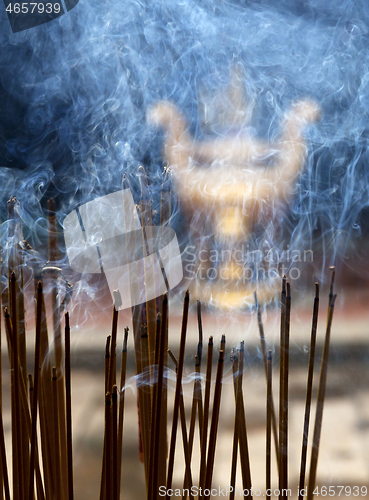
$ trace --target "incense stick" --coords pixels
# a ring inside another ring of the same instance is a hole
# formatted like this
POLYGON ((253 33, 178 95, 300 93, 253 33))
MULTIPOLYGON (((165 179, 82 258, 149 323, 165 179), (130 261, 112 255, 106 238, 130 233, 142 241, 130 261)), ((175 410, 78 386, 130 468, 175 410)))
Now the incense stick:
POLYGON ((206 461, 207 439, 207 434, 209 419, 210 398, 211 384, 212 371, 213 353, 213 337, 211 336, 208 342, 207 358, 206 379, 205 387, 204 404, 203 423, 201 443, 200 464, 200 470, 199 483, 201 488, 204 488, 205 483, 206 469, 206 461))
POLYGON ((315 295, 313 311, 313 316, 311 334, 309 358, 307 383, 306 396, 305 411, 303 433, 301 458, 299 488, 299 500, 303 498, 302 492, 305 485, 306 464, 308 441, 309 429, 311 402, 312 398, 313 378, 315 355, 317 326, 319 309, 319 284, 315 282, 315 295))
POLYGON ((160 338, 158 362, 158 374, 157 393, 155 415, 155 431, 153 443, 153 450, 150 454, 150 462, 152 465, 152 483, 151 496, 152 500, 157 500, 158 496, 158 486, 165 486, 158 483, 159 479, 158 471, 160 466, 159 464, 166 464, 166 456, 160 453, 163 449, 160 445, 161 440, 163 440, 162 430, 163 430, 161 413, 163 409, 162 399, 163 395, 163 382, 164 376, 165 354, 166 333, 167 323, 167 295, 164 295, 162 303, 161 331, 160 338))
POLYGON ((71 368, 70 335, 69 313, 65 312, 65 373, 66 395, 66 413, 67 435, 67 448, 68 470, 68 500, 73 500, 74 496, 73 471, 73 463, 72 440, 72 414, 71 391, 71 368))
POLYGON ((273 402, 272 395, 272 352, 273 351, 269 350, 267 360, 267 393, 266 416, 266 495, 269 500, 271 497, 271 442, 272 420, 272 406, 273 402))
POLYGON ((285 403, 284 399, 285 395, 285 361, 286 359, 284 354, 285 344, 285 326, 286 304, 286 277, 284 276, 282 281, 281 304, 281 313, 280 336, 280 380, 279 403, 279 450, 278 454, 279 458, 279 481, 280 499, 282 500, 282 490, 286 489, 284 467, 285 463, 284 456, 284 438, 285 424, 284 420, 285 416, 285 403))
POLYGON ((177 429, 181 390, 181 385, 183 370, 184 357, 187 328, 189 301, 189 293, 187 289, 185 295, 183 308, 182 323, 180 345, 177 374, 173 414, 172 429, 169 455, 167 479, 167 491, 171 488, 172 482, 175 449, 177 429))
MULTIPOLYGON (((59 405, 57 375, 57 370, 55 365, 52 368, 53 394, 53 398, 52 402, 53 410, 54 428, 55 434, 54 438, 56 443, 58 443, 60 439, 59 432, 59 414, 58 416, 59 409, 59 405)), ((56 475, 55 473, 56 481, 55 499, 61 500, 62 496, 61 495, 61 465, 60 461, 61 457, 60 455, 61 451, 57 445, 55 452, 54 461, 55 459, 55 465, 56 475)))
POLYGON ((121 362, 120 385, 119 410, 118 433, 118 447, 117 451, 118 457, 118 495, 120 494, 121 480, 122 449, 123 445, 122 441, 123 439, 124 408, 125 398, 125 384, 126 376, 127 354, 128 327, 126 327, 124 331, 124 336, 123 347, 121 355, 121 362))
POLYGON ((280 461, 281 462, 280 473, 281 478, 280 481, 282 485, 281 494, 281 500, 287 500, 288 476, 288 390, 289 368, 289 343, 290 321, 291 302, 290 287, 289 282, 286 282, 285 311, 283 335, 282 354, 282 382, 280 390, 282 394, 281 425, 281 431, 282 439, 280 461))
POLYGON ((317 466, 318 460, 321 431, 325 395, 327 376, 331 330, 336 296, 333 292, 335 273, 334 267, 332 267, 330 272, 332 272, 330 289, 326 332, 321 364, 319 384, 318 388, 317 403, 311 455, 309 478, 308 483, 307 500, 312 500, 316 481, 317 466))
MULTIPOLYGON (((217 436, 221 395, 222 382, 224 362, 224 350, 220 350, 219 354, 214 394, 213 408, 210 432, 209 435, 209 443, 206 466, 205 489, 209 492, 211 487, 215 455, 216 440, 217 436)), ((204 495, 207 500, 209 497, 209 493, 204 495)))
POLYGON ((118 424, 117 420, 118 414, 118 390, 116 385, 114 385, 112 395, 112 477, 112 500, 118 500, 118 455, 117 442, 118 424))
POLYGON ((243 396, 242 379, 244 360, 244 342, 241 342, 239 353, 239 360, 238 367, 239 375, 237 381, 236 413, 236 417, 238 421, 239 437, 239 446, 242 476, 243 488, 248 492, 246 496, 251 500, 252 498, 252 488, 250 463, 247 432, 245 412, 243 396))
MULTIPOLYGON (((235 492, 236 472, 237 467, 238 445, 239 431, 238 427, 239 421, 237 417, 237 408, 235 408, 234 430, 233 437, 232 459, 231 464, 231 469, 230 484, 231 490, 229 500, 234 500, 235 496, 235 492)), ((233 376, 233 381, 235 397, 235 401, 237 402, 237 379, 239 375, 238 362, 238 354, 233 347, 231 356, 233 376)))
MULTIPOLYGON (((62 476, 61 486, 62 490, 62 497, 64 494, 64 487, 67 483, 67 472, 68 468, 67 459, 67 447, 65 402, 65 390, 63 368, 63 351, 61 331, 61 325, 60 310, 57 297, 58 292, 54 274, 50 272, 50 277, 52 286, 51 291, 51 299, 53 322, 55 359, 55 364, 57 375, 56 386, 57 384, 58 410, 57 414, 58 418, 60 457, 60 464, 62 476)), ((58 260, 57 220, 56 218, 55 201, 51 197, 48 201, 48 226, 49 248, 49 260, 50 264, 56 264, 58 260)))
POLYGON ((37 292, 37 303, 36 326, 35 360, 34 363, 33 391, 32 414, 31 448, 30 457, 30 472, 28 494, 28 499, 33 500, 34 494, 34 464, 35 462, 36 440, 37 413, 38 403, 39 377, 41 348, 40 343, 41 331, 42 309, 42 297, 43 291, 41 282, 39 282, 37 292))
MULTIPOLYGON (((182 390, 182 384, 181 387, 181 391, 179 401, 179 412, 181 424, 182 438, 184 454, 185 462, 185 485, 183 491, 182 500, 188 496, 185 492, 187 490, 191 499, 193 497, 192 492, 192 476, 190 463, 191 459, 189 452, 188 442, 187 437, 186 418, 185 413, 184 400, 182 390)), ((168 353, 170 356, 175 366, 177 374, 178 372, 178 362, 174 355, 170 349, 168 349, 168 353)))

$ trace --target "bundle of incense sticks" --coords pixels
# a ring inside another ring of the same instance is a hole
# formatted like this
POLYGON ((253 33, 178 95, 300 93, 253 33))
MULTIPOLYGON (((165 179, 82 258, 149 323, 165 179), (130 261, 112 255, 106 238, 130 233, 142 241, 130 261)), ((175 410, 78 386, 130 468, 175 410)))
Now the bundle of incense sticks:
MULTIPOLYGON (((201 303, 197 303, 199 339, 194 358, 194 386, 188 426, 183 389, 184 365, 190 298, 188 290, 184 298, 178 358, 168 347, 168 297, 164 295, 152 303, 148 302, 132 309, 133 335, 137 377, 138 411, 140 435, 140 457, 143 463, 147 500, 157 500, 166 492, 168 498, 173 487, 173 473, 176 460, 184 465, 183 483, 175 486, 181 489, 183 498, 194 498, 194 490, 202 498, 210 498, 219 429, 224 362, 226 358, 226 339, 223 335, 218 351, 211 336, 208 342, 205 364, 203 349, 203 335, 201 303), (176 374, 173 410, 168 413, 167 390, 168 369, 174 369, 176 374), (183 457, 175 454, 179 424, 181 430, 183 457), (194 471, 192 456, 195 445, 200 453, 199 470, 194 471), (217 356, 217 367, 213 375, 213 361, 214 349, 217 356), (167 436, 167 421, 171 422, 171 433, 167 436), (196 443, 196 427, 199 438, 196 443)), ((2 296, 11 378, 12 466, 12 498, 16 500, 50 499, 73 500, 73 459, 69 314, 57 303, 53 285, 51 291, 55 353, 55 363, 51 361, 42 278, 35 274, 35 340, 34 373, 26 376, 27 356, 24 332, 24 298, 19 247, 9 251, 9 286, 2 296), (61 316, 64 311, 64 343, 61 333, 61 316)), ((267 493, 271 486, 272 443, 275 451, 281 500, 286 498, 288 486, 288 420, 289 348, 291 305, 291 287, 284 276, 282 281, 279 370, 279 414, 277 419, 272 393, 272 351, 267 348, 260 308, 256 297, 256 308, 266 380, 266 417, 265 483, 267 493)), ((125 329, 121 357, 119 387, 116 380, 117 374, 116 350, 118 335, 118 311, 113 307, 112 330, 106 341, 105 354, 105 410, 105 419, 101 476, 100 499, 117 500, 125 489, 121 483, 128 329, 125 329)), ((301 492, 306 486, 308 500, 314 497, 327 373, 331 328, 336 295, 333 294, 334 272, 332 268, 327 324, 319 379, 316 414, 313 432, 309 475, 306 482, 307 455, 320 289, 317 284, 313 311, 304 421, 302 428, 302 445, 299 488, 301 492)), ((235 487, 237 466, 240 461, 244 497, 252 497, 251 458, 248 447, 248 435, 243 394, 244 346, 243 341, 238 348, 233 348, 231 358, 233 372, 235 411, 230 469, 230 486, 235 487)), ((1 497, 11 499, 2 412, 0 418, 0 469, 1 497)), ((54 207, 52 200, 49 204, 50 264, 57 262, 57 240, 54 207)), ((141 211, 144 242, 149 239, 144 230, 151 224, 151 205, 145 193, 146 179, 143 178, 141 211)), ((162 224, 168 223, 170 211, 170 190, 165 176, 162 193, 162 224)), ((48 270, 52 283, 57 277, 57 271, 50 265, 48 270)), ((233 489, 228 498, 235 498, 233 489)), ((12 237, 17 233, 13 226, 12 237)))

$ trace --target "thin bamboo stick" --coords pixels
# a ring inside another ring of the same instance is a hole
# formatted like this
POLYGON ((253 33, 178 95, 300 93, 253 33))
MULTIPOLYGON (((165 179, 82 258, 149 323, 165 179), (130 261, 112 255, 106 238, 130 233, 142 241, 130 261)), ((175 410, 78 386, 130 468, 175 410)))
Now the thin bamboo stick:
POLYGON ((114 305, 113 310, 112 326, 111 341, 110 353, 109 374, 109 379, 107 391, 108 392, 112 393, 112 388, 114 384, 115 386, 116 380, 116 350, 117 338, 118 316, 118 311, 114 305))
MULTIPOLYGON (((179 402, 179 413, 181 424, 182 437, 184 454, 185 462, 185 482, 182 499, 187 498, 187 492, 184 490, 187 489, 189 493, 189 497, 192 499, 193 498, 192 489, 192 475, 190 462, 191 462, 188 445, 186 420, 185 411, 184 400, 182 390, 182 384, 181 386, 181 392, 179 402)), ((170 349, 168 349, 168 353, 170 356, 174 364, 175 364, 176 372, 178 372, 178 362, 170 349)))
MULTIPOLYGON (((56 380, 58 400, 58 418, 60 457, 60 463, 62 478, 61 485, 63 497, 64 493, 64 489, 67 484, 68 469, 67 452, 66 420, 65 399, 65 389, 63 367, 63 351, 61 329, 60 309, 57 300, 57 288, 54 275, 50 275, 52 284, 51 295, 51 300, 53 321, 54 339, 55 364, 57 376, 56 380)), ((55 203, 53 198, 48 199, 48 225, 49 247, 49 261, 51 265, 57 263, 58 259, 57 218, 56 220, 55 203)))
POLYGON ((283 445, 281 460, 283 464, 282 468, 283 474, 283 486, 281 494, 282 500, 287 500, 288 478, 288 404, 289 400, 288 395, 289 369, 289 344, 290 322, 291 303, 290 284, 288 281, 286 284, 287 289, 286 296, 285 316, 284 339, 284 343, 282 348, 283 364, 283 384, 282 388, 283 408, 282 410, 283 414, 282 423, 283 445))
POLYGON ((116 385, 114 385, 112 395, 112 443, 112 476, 113 476, 112 480, 113 484, 112 485, 112 500, 118 500, 118 453, 117 444, 118 422, 117 420, 118 416, 118 390, 116 385))
POLYGON ((73 500, 74 496, 73 467, 72 425, 72 413, 71 390, 71 358, 70 335, 70 329, 69 314, 67 311, 65 314, 65 373, 66 395, 66 414, 67 436, 67 448, 68 470, 68 500, 73 500))
POLYGON ((284 275, 282 282, 281 305, 281 314, 280 337, 280 378, 279 401, 279 450, 278 454, 279 458, 279 480, 280 500, 282 500, 282 490, 288 488, 285 485, 285 476, 284 469, 285 460, 283 459, 284 453, 284 434, 285 424, 284 420, 285 414, 285 403, 284 399, 285 393, 284 389, 285 385, 285 357, 284 355, 285 339, 286 293, 286 278, 284 275))
POLYGON ((5 441, 3 421, 2 410, 0 413, 0 455, 1 461, 2 477, 2 481, 1 488, 2 490, 4 485, 5 500, 10 500, 10 492, 8 474, 7 461, 6 454, 5 441))
POLYGON ((106 453, 105 454, 105 468, 106 472, 105 487, 105 497, 107 500, 111 500, 112 488, 111 473, 112 475, 112 454, 111 443, 112 445, 111 435, 112 431, 111 426, 111 396, 110 392, 107 392, 105 398, 105 435, 104 437, 106 453))
POLYGON ((168 464, 167 483, 167 490, 171 489, 173 476, 174 458, 178 421, 178 417, 180 402, 182 377, 183 373, 183 368, 186 338, 189 306, 189 291, 187 290, 185 295, 184 302, 182 320, 182 324, 179 355, 176 382, 175 397, 174 401, 173 416, 171 438, 168 464))
POLYGON ((305 408, 303 433, 301 459, 300 471, 299 488, 299 500, 303 500, 303 490, 305 486, 306 464, 309 429, 313 382, 314 364, 315 358, 316 338, 319 307, 319 284, 315 282, 315 297, 314 302, 311 335, 309 356, 308 371, 305 408))
POLYGON ((319 451, 321 431, 325 395, 330 343, 331 329, 333 317, 336 294, 333 294, 334 281, 335 277, 335 270, 333 266, 331 269, 332 273, 331 280, 327 321, 325 340, 323 350, 321 365, 317 399, 317 405, 314 429, 311 455, 310 468, 308 483, 307 500, 312 500, 314 495, 314 491, 316 480, 317 467, 319 451))
MULTIPOLYGON (((105 394, 109 393, 108 389, 109 387, 110 365, 110 360, 111 356, 110 354, 111 338, 111 334, 107 338, 105 348, 105 363, 104 367, 105 377, 105 394)), ((106 493, 106 440, 104 437, 103 449, 102 470, 101 474, 100 491, 100 500, 104 500, 106 493)), ((106 423, 105 426, 106 429, 106 423)))
MULTIPOLYGON (((208 449, 206 470, 205 487, 206 490, 210 491, 212 482, 213 470, 214 464, 216 443, 218 427, 221 396, 222 382, 224 362, 224 350, 220 350, 218 361, 217 372, 214 393, 214 398, 211 425, 209 436, 209 445, 208 449)), ((209 499, 209 494, 205 495, 205 499, 209 499)))
MULTIPOLYGON (((19 356, 18 347, 17 314, 16 316, 16 281, 15 272, 12 270, 10 281, 10 301, 12 312, 12 344, 14 375, 14 414, 15 424, 14 429, 17 434, 16 448, 12 452, 16 454, 15 463, 18 468, 16 479, 18 483, 14 485, 14 490, 13 495, 15 500, 24 498, 24 484, 21 478, 23 478, 23 459, 21 433, 22 432, 21 419, 21 411, 18 397, 20 384, 19 373, 17 366, 19 356)), ((13 474, 15 473, 13 468, 13 474)))
POLYGON ((213 337, 211 336, 208 342, 207 359, 206 378, 205 387, 204 404, 203 423, 201 443, 200 464, 200 474, 199 483, 201 488, 204 489, 205 484, 206 470, 206 462, 207 440, 207 435, 209 420, 210 397, 211 385, 212 370, 213 356, 213 337))
POLYGON ((197 410, 199 423, 200 443, 201 443, 202 432, 203 422, 203 409, 202 392, 200 378, 202 361, 203 341, 203 330, 202 321, 201 306, 201 302, 199 299, 197 302, 197 313, 198 325, 199 337, 197 353, 198 358, 198 362, 195 366, 196 372, 196 380, 195 378, 196 388, 197 410))
POLYGON ((239 353, 239 364, 238 368, 239 372, 239 376, 237 382, 237 391, 236 412, 238 421, 239 437, 239 446, 242 476, 243 488, 248 492, 246 496, 247 498, 252 499, 252 489, 251 474, 248 444, 247 430, 244 405, 242 385, 242 380, 244 361, 244 342, 241 342, 239 353))
POLYGON ((160 446, 161 440, 163 440, 163 434, 166 438, 166 431, 163 433, 162 420, 163 403, 162 405, 164 378, 165 356, 166 331, 167 325, 167 296, 165 293, 162 304, 161 329, 158 362, 158 376, 156 406, 154 414, 155 414, 155 428, 153 446, 153 450, 150 454, 150 463, 153 471, 152 476, 151 500, 158 500, 158 486, 165 486, 160 483, 159 470, 162 466, 163 463, 166 464, 166 449, 163 455, 163 447, 160 446))
MULTIPOLYGON (((42 303, 42 312, 41 333, 40 340, 41 356, 40 367, 41 365, 40 380, 39 411, 40 421, 40 431, 42 458, 44 473, 46 495, 48 499, 53 497, 56 486, 55 470, 52 466, 55 453, 55 446, 53 420, 50 416, 50 401, 52 401, 52 375, 49 351, 49 347, 45 303, 43 298, 42 303)), ((37 281, 37 274, 34 279, 35 285, 35 294, 37 294, 38 279, 37 281)))
POLYGON ((237 461, 238 452, 239 430, 239 420, 237 417, 237 379, 239 375, 238 360, 238 354, 233 347, 231 356, 233 376, 233 381, 235 397, 235 411, 234 428, 233 441, 232 456, 231 467, 230 486, 231 490, 230 493, 229 500, 234 500, 235 496, 235 485, 236 481, 237 461))
POLYGON ((269 350, 267 358, 267 393, 266 416, 266 495, 269 500, 271 497, 271 444, 272 422, 272 404, 273 400, 272 395, 272 352, 273 351, 269 350))
POLYGON ((120 495, 121 479, 122 450, 123 438, 124 409, 125 397, 125 384, 126 376, 127 354, 128 327, 126 327, 124 331, 124 336, 123 347, 121 355, 120 387, 119 406, 118 438, 118 448, 117 452, 118 456, 118 496, 120 495))
POLYGON ((28 499, 33 500, 34 494, 34 470, 35 462, 36 442, 37 420, 38 399, 39 383, 40 362, 41 356, 41 343, 40 339, 41 335, 42 307, 43 294, 42 283, 39 281, 37 291, 37 302, 35 350, 34 370, 34 374, 33 378, 34 382, 33 386, 32 419, 31 441, 29 482, 28 493, 28 499))
POLYGON ((141 350, 142 356, 141 360, 142 364, 142 369, 141 373, 142 377, 140 385, 139 392, 141 394, 140 407, 140 418, 142 433, 142 439, 145 470, 146 484, 148 487, 149 475, 149 452, 150 438, 151 392, 149 384, 150 383, 149 372, 149 350, 147 329, 146 325, 142 325, 141 330, 141 350))
MULTIPOLYGON (((158 472, 158 484, 165 485, 166 481, 166 463, 168 443, 167 440, 167 384, 163 385, 161 400, 162 405, 161 414, 161 433, 162 439, 159 444, 160 450, 160 456, 165 458, 160 462, 158 472)), ((162 230, 162 239, 163 237, 163 232, 166 227, 170 228, 171 222, 171 188, 170 173, 168 168, 165 168, 162 175, 162 185, 160 211, 160 222, 162 230)), ((166 368, 168 363, 167 357, 168 341, 168 323, 169 317, 167 313, 167 315, 165 328, 164 365, 166 368)), ((160 311, 162 311, 163 305, 163 296, 159 299, 160 305, 160 311)))
MULTIPOLYGON (((59 409, 58 388, 57 380, 58 382, 57 369, 55 365, 52 369, 53 393, 53 398, 52 402, 53 410, 54 428, 55 434, 54 438, 56 443, 58 443, 60 439, 59 434, 59 420, 58 413, 59 409)), ((61 487, 62 476, 61 469, 61 462, 60 464, 61 456, 61 450, 57 445, 54 459, 55 461, 55 471, 56 483, 55 498, 58 500, 62 500, 61 487)))
MULTIPOLYGON (((198 406, 197 391, 197 379, 199 371, 199 358, 197 353, 195 356, 195 366, 196 376, 194 382, 192 402, 191 409, 190 423, 188 443, 188 450, 190 462, 191 462, 193 447, 194 438, 196 421, 197 410, 198 406)), ((183 490, 184 490, 188 482, 187 472, 185 472, 183 483, 183 490)))
MULTIPOLYGON (((25 415, 25 429, 23 429, 28 436, 29 444, 31 441, 31 418, 29 410, 27 394, 27 390, 20 372, 21 368, 20 360, 18 355, 18 360, 14 367, 13 371, 18 372, 19 386, 19 390, 16 395, 20 403, 22 409, 25 415)), ((7 309, 5 307, 4 312, 8 349, 9 359, 12 367, 14 362, 13 336, 11 319, 7 309)), ((40 500, 44 499, 43 489, 39 464, 37 446, 37 439, 36 442, 35 460, 36 474, 36 478, 37 492, 40 500)))

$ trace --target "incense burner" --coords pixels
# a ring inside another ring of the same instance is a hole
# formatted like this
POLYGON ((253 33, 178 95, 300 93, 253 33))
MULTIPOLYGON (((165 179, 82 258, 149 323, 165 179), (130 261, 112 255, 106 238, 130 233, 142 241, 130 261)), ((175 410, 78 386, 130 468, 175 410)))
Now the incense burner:
POLYGON ((192 215, 192 220, 198 222, 197 250, 209 257, 200 259, 196 266, 204 271, 201 279, 194 280, 196 292, 212 304, 230 307, 240 307, 253 300, 254 290, 258 290, 259 300, 268 300, 274 293, 278 280, 259 279, 257 275, 244 274, 247 257, 239 259, 234 257, 235 251, 244 252, 256 224, 264 221, 263 225, 276 220, 277 209, 287 204, 296 187, 296 182, 302 170, 307 147, 303 135, 304 128, 319 119, 319 107, 315 102, 305 99, 294 102, 284 116, 280 137, 272 144, 247 136, 237 136, 217 138, 198 142, 189 134, 187 121, 176 106, 169 102, 159 102, 150 110, 149 120, 166 131, 164 156, 172 171, 178 195, 186 211, 192 215), (217 258, 216 277, 207 271, 212 267, 211 256, 212 248, 217 250, 218 256, 228 252, 229 258, 217 258))

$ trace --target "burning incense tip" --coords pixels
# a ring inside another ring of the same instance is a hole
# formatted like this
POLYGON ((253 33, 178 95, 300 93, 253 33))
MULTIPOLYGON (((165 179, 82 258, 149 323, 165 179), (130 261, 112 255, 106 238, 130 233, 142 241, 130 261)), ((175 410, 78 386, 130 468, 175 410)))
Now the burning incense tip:
POLYGON ((110 334, 107 338, 106 343, 105 353, 105 357, 108 358, 110 357, 110 346, 111 340, 111 336, 110 334))
POLYGON ((124 333, 123 350, 122 348, 123 352, 127 352, 127 345, 129 329, 128 327, 126 327, 125 326, 124 333))

